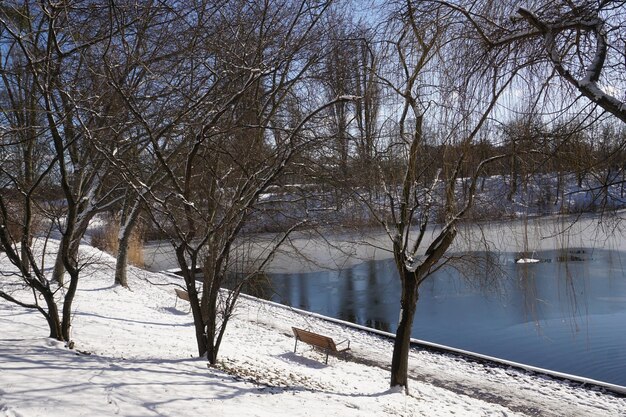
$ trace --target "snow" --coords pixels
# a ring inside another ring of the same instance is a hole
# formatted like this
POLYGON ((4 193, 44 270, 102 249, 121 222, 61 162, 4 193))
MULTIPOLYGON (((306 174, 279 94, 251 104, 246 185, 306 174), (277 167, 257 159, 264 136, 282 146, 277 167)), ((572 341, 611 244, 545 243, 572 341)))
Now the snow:
MULTIPOLYGON (((92 261, 84 270, 76 299, 72 335, 75 345, 73 351, 47 337, 47 327, 41 315, 0 299, 0 416, 173 416, 207 414, 223 416, 497 416, 540 415, 621 416, 626 408, 626 399, 614 395, 510 368, 493 366, 469 361, 461 357, 415 349, 410 356, 410 396, 389 388, 389 366, 392 348, 391 342, 380 336, 251 298, 243 298, 227 331, 216 367, 207 367, 206 361, 196 358, 194 333, 188 306, 174 296, 174 277, 129 268, 130 290, 113 285, 114 258, 83 245, 81 256, 92 261), (328 365, 323 364, 324 354, 300 343, 295 354, 291 326, 308 329, 342 340, 352 341, 349 355, 330 358, 328 365)), ((12 270, 5 257, 0 253, 0 272, 12 270)))
POLYGON ((516 263, 521 264, 526 264, 539 263, 540 261, 539 259, 529 258, 520 258, 516 260, 516 263))

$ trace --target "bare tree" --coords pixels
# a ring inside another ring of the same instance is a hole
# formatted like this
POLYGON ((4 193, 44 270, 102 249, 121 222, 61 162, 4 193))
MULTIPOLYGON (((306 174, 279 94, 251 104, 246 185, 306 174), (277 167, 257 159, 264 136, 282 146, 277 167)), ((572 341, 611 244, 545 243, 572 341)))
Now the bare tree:
MULTIPOLYGON (((278 180, 292 159, 314 139, 307 129, 321 111, 345 98, 322 102, 315 96, 302 95, 320 52, 315 50, 317 27, 330 2, 287 1, 258 3, 240 1, 224 2, 212 1, 179 4, 168 12, 176 21, 168 38, 159 44, 172 52, 171 58, 143 61, 144 65, 158 82, 146 83, 138 96, 123 83, 112 83, 136 123, 137 129, 147 142, 142 156, 154 162, 153 171, 160 173, 146 182, 128 166, 126 176, 148 209, 152 221, 168 239, 173 247, 190 300, 199 355, 206 355, 211 363, 215 363, 224 331, 240 290, 239 285, 227 293, 222 290, 234 263, 232 255, 245 224, 259 205, 259 196, 278 180), (177 21, 183 9, 198 17, 177 21), (204 276, 198 281, 200 269, 204 276)), ((269 250, 264 257, 246 268, 247 276, 254 276, 266 263, 273 251, 269 250)), ((281 244, 283 234, 274 243, 281 244)))
POLYGON ((380 65, 380 53, 372 30, 361 24, 356 27, 354 45, 357 56, 355 68, 355 85, 354 94, 360 99, 355 102, 355 117, 357 128, 356 138, 357 156, 362 169, 368 167, 375 157, 379 127, 378 125, 381 103, 381 86, 376 74, 380 65))
MULTIPOLYGON (((351 32, 351 24, 345 12, 341 14, 337 13, 331 15, 326 23, 328 30, 328 50, 322 62, 321 79, 327 99, 332 100, 332 98, 344 95, 354 95, 356 91, 356 81, 354 75, 354 69, 357 64, 354 47, 354 36, 351 32)), ((334 156, 332 163, 336 164, 336 174, 346 178, 349 170, 348 164, 351 153, 352 140, 350 129, 354 117, 350 102, 340 102, 328 108, 329 126, 329 136, 333 144, 334 156)))
MULTIPOLYGON (((510 121, 502 124, 503 141, 503 145, 509 155, 507 159, 508 166, 506 172, 508 174, 509 190, 507 194, 507 199, 512 202, 514 195, 519 193, 519 186, 523 185, 525 189, 529 181, 527 177, 535 172, 534 168, 524 159, 528 158, 528 154, 522 155, 522 150, 534 149, 547 135, 541 121, 535 113, 529 111, 510 121)), ((551 150, 546 149, 546 154, 551 150)))
POLYGON ((493 53, 508 57, 507 68, 519 68, 531 65, 535 70, 541 69, 538 82, 544 89, 548 87, 548 81, 557 77, 571 87, 590 102, 600 107, 624 122, 626 117, 623 94, 625 82, 626 48, 623 34, 626 26, 626 12, 622 1, 567 0, 534 2, 529 9, 527 2, 517 1, 504 3, 476 0, 453 2, 432 0, 437 3, 457 12, 471 23, 474 32, 480 37, 482 45, 493 53))
POLYGON ((32 249, 33 239, 38 231, 36 223, 38 203, 42 196, 44 186, 52 184, 51 173, 57 163, 46 144, 45 123, 39 103, 39 94, 34 76, 28 69, 28 59, 18 48, 11 34, 7 34, 7 25, 16 26, 18 30, 28 30, 31 22, 24 10, 4 4, 0 10, 2 47, 1 52, 3 92, 1 96, 2 133, 0 137, 0 216, 0 247, 17 270, 14 274, 3 273, 0 291, 0 297, 26 308, 38 309, 48 322, 51 337, 63 340, 61 317, 55 296, 55 289, 43 272, 43 268, 32 249), (24 287, 32 287, 34 296, 29 299, 16 294, 16 290, 24 287), (44 302, 41 306, 39 295, 44 302))
POLYGON ((396 83, 391 76, 383 76, 390 89, 403 99, 403 109, 398 122, 400 137, 406 138, 409 133, 413 139, 407 142, 406 170, 397 192, 388 180, 385 185, 390 207, 378 213, 391 213, 391 220, 386 220, 384 214, 377 215, 393 242, 393 251, 402 282, 402 310, 396 338, 392 363, 392 385, 406 386, 406 379, 409 335, 420 283, 445 262, 445 253, 455 238, 457 227, 473 203, 479 171, 488 163, 504 155, 496 155, 478 163, 473 174, 466 180, 469 185, 464 201, 460 201, 454 190, 466 157, 466 149, 484 125, 487 117, 519 71, 523 71, 540 86, 534 101, 550 111, 568 112, 585 110, 586 105, 573 98, 570 104, 551 100, 552 80, 559 79, 566 82, 559 86, 561 93, 569 87, 595 105, 625 122, 626 116, 623 99, 625 50, 623 2, 595 1, 534 2, 532 11, 521 6, 526 2, 507 3, 484 1, 450 2, 433 0, 428 2, 405 1, 397 20, 400 30, 388 42, 396 52, 402 78, 396 83), (460 155, 454 164, 444 156, 443 164, 429 187, 419 158, 424 153, 426 116, 446 114, 453 119, 449 133, 457 136, 460 155), (436 190, 441 190, 443 203, 441 218, 444 222, 429 241, 425 237, 436 190), (464 89, 440 72, 425 79, 433 61, 461 71, 454 73, 467 84, 464 89), (477 106, 471 93, 472 71, 481 80, 473 87, 484 93, 482 104, 477 106), (442 110, 435 110, 438 103, 445 103, 444 92, 461 99, 442 110), (434 88, 440 91, 437 101, 428 99, 434 88), (467 54, 472 47, 476 55, 459 56, 455 51, 467 54), (437 24, 423 23, 424 15, 437 24), (460 68, 450 64, 459 61, 466 63, 460 68), (415 222, 419 230, 415 232, 412 227, 415 222), (464 25, 461 32, 457 24, 464 25))
MULTIPOLYGON (((180 68, 176 60, 185 53, 187 47, 181 47, 181 38, 189 34, 185 30, 185 23, 176 14, 177 10, 149 0, 139 7, 121 2, 112 4, 113 26, 117 35, 103 47, 98 60, 93 63, 92 70, 99 73, 109 89, 107 96, 109 107, 107 114, 110 122, 114 120, 118 127, 113 140, 97 149, 114 169, 112 173, 114 179, 124 185, 122 202, 114 208, 119 210, 119 232, 117 238, 117 251, 114 283, 128 287, 127 272, 129 246, 142 212, 146 210, 145 201, 149 192, 159 185, 166 175, 156 168, 156 155, 148 151, 150 140, 140 123, 163 117, 167 114, 172 114, 174 104, 165 100, 173 98, 175 94, 165 92, 169 88, 176 89, 177 83, 160 82, 156 77, 161 74, 164 80, 170 80, 173 74, 167 70, 175 71, 180 68), (131 101, 134 110, 142 115, 143 119, 138 120, 128 112, 128 106, 131 101)), ((170 132, 167 127, 161 134, 164 139, 170 132)), ((184 115, 185 109, 179 112, 184 115)))
POLYGON ((386 94, 395 98, 396 117, 384 122, 397 125, 397 138, 388 143, 389 150, 399 149, 403 156, 393 167, 386 167, 379 162, 378 182, 383 189, 385 201, 371 202, 357 191, 357 197, 370 207, 372 214, 384 227, 392 245, 395 262, 401 282, 400 317, 395 339, 391 371, 391 386, 401 386, 408 390, 408 358, 412 325, 419 296, 420 285, 448 261, 446 254, 456 237, 458 228, 473 204, 482 169, 488 164, 504 156, 496 155, 477 161, 473 154, 473 146, 499 99, 509 87, 514 74, 501 74, 494 62, 484 61, 472 46, 476 39, 466 36, 467 28, 446 9, 426 4, 407 1, 401 3, 390 19, 389 30, 385 38, 387 49, 380 62, 389 63, 376 74, 385 84, 386 94), (442 155, 435 158, 431 151, 436 144, 442 155), (456 192, 460 182, 466 185, 463 193, 456 192), (469 177, 461 176, 468 171, 469 177))
POLYGON ((22 306, 39 310, 49 322, 51 336, 61 340, 70 340, 72 304, 75 295, 82 266, 78 257, 78 246, 91 217, 113 199, 112 190, 104 188, 107 163, 97 155, 91 142, 101 129, 106 130, 105 122, 92 111, 98 103, 91 94, 98 82, 84 71, 85 58, 94 47, 111 36, 107 22, 108 6, 84 8, 79 4, 63 5, 52 2, 4 2, 0 11, 0 25, 3 56, 3 77, 8 105, 3 106, 3 115, 10 127, 5 137, 11 149, 21 149, 23 158, 16 161, 18 170, 14 172, 3 169, 11 197, 0 196, 1 221, 0 238, 6 254, 19 271, 16 276, 21 277, 22 284, 32 289, 33 300, 28 302, 1 289, 0 296, 22 306), (57 260, 57 288, 53 285, 35 254, 32 239, 37 233, 33 223, 35 209, 57 224, 62 234, 57 260), (6 228, 14 215, 11 206, 15 200, 19 200, 21 239, 6 228), (68 271, 70 279, 62 298, 62 315, 58 314, 58 291, 63 284, 61 269, 68 271), (59 193, 54 202, 44 188, 54 186, 59 193), (40 296, 47 303, 45 308, 39 305, 40 296))

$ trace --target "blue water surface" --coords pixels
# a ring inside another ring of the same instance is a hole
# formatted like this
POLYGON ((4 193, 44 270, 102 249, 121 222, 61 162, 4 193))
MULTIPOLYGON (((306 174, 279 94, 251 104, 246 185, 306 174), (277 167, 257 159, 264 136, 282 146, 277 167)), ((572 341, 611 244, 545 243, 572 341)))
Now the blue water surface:
MULTIPOLYGON (((548 251, 526 255, 507 253, 496 255, 475 254, 476 260, 467 262, 468 254, 461 257, 466 261, 441 269, 426 280, 421 287, 412 335, 416 338, 522 363, 620 385, 626 386, 626 273, 622 262, 626 262, 626 252, 579 248, 565 251, 548 251), (521 256, 529 256, 541 262, 523 264, 515 263, 521 256)), ((291 274, 271 274, 268 281, 247 289, 249 293, 284 304, 389 332, 395 332, 399 314, 400 283, 393 260, 365 262, 344 270, 291 274)))

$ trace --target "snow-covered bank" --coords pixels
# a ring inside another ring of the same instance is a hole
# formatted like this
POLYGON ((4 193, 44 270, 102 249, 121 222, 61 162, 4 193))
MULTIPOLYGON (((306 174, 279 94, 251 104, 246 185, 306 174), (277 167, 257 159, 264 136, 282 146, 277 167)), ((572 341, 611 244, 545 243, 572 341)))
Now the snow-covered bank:
MULTIPOLYGON (((224 416, 314 416, 326 414, 348 416, 547 415, 620 416, 626 409, 626 399, 509 369, 491 367, 444 355, 415 350, 411 355, 411 397, 388 389, 388 367, 392 347, 389 341, 371 334, 249 299, 243 299, 227 331, 218 368, 207 368, 206 362, 195 358, 195 343, 188 308, 175 298, 172 285, 156 286, 149 283, 169 284, 171 277, 131 269, 131 291, 112 285, 112 258, 89 248, 84 249, 95 263, 86 269, 77 294, 73 334, 76 344, 74 352, 46 338, 47 328, 41 316, 0 300, 0 416, 28 416, 187 415, 202 413, 224 416), (331 359, 328 366, 324 365, 321 354, 300 344, 295 355, 290 326, 310 328, 338 339, 350 338, 352 350, 349 356, 331 359)), ((5 259, 0 254, 0 270, 9 269, 5 259)))
MULTIPOLYGON (((518 370, 541 374, 545 376, 569 382, 573 385, 577 384, 587 386, 592 389, 609 391, 619 396, 626 397, 626 386, 622 386, 579 376, 551 370, 478 353, 427 341, 414 338, 411 338, 411 343, 413 347, 424 349, 434 352, 456 356, 472 361, 477 361, 492 366, 518 369, 518 370)), ((337 324, 341 326, 363 331, 375 335, 379 335, 386 339, 392 340, 396 336, 392 333, 383 331, 334 318, 269 301, 255 298, 246 294, 241 294, 240 298, 245 298, 249 300, 284 309, 306 316, 337 324)))

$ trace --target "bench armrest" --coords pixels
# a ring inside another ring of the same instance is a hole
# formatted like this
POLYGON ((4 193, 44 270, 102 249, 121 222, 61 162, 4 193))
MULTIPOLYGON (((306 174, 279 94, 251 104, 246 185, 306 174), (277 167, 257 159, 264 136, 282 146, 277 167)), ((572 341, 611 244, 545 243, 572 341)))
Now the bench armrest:
POLYGON ((342 351, 345 350, 349 350, 350 348, 350 340, 347 339, 335 344, 338 349, 340 347, 338 346, 347 342, 347 347, 346 347, 340 350, 342 351))

